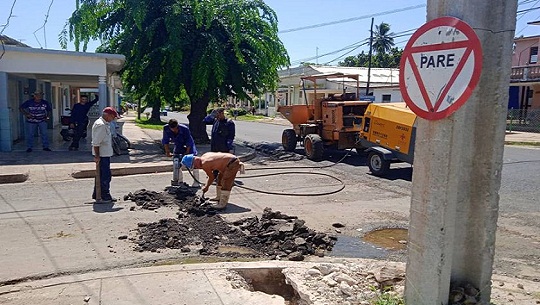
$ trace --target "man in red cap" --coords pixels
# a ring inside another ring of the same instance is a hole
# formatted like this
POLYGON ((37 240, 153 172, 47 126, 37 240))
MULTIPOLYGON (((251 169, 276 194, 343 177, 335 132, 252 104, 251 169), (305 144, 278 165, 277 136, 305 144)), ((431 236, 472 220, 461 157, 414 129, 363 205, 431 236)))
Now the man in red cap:
MULTIPOLYGON (((110 190, 111 175, 110 164, 110 158, 113 154, 112 141, 112 136, 110 122, 119 117, 117 111, 111 107, 107 107, 103 109, 103 115, 95 121, 92 128, 92 151, 96 164, 99 169, 100 187, 101 200, 100 203, 110 203, 117 200, 111 197, 110 190)), ((92 198, 96 200, 96 187, 94 187, 92 198)))

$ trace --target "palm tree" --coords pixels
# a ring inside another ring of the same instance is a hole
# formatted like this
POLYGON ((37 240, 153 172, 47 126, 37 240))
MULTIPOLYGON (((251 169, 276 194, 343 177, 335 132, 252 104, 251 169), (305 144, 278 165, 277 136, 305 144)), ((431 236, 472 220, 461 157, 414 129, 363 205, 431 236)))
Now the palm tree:
POLYGON ((373 43, 373 47, 376 53, 380 54, 384 54, 390 50, 394 45, 394 38, 393 40, 394 33, 390 32, 390 25, 383 22, 379 25, 375 25, 376 28, 374 34, 373 43))

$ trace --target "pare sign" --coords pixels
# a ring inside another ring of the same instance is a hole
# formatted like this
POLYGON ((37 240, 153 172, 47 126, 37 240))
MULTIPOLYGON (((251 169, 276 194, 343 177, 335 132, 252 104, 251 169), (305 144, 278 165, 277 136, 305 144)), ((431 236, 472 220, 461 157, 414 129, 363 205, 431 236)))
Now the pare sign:
POLYGON ((430 120, 438 120, 449 116, 463 105, 468 99, 479 80, 482 67, 482 50, 480 42, 474 30, 466 23, 459 19, 452 17, 441 17, 425 24, 415 32, 405 47, 400 64, 400 90, 405 101, 411 110, 421 117, 430 120))

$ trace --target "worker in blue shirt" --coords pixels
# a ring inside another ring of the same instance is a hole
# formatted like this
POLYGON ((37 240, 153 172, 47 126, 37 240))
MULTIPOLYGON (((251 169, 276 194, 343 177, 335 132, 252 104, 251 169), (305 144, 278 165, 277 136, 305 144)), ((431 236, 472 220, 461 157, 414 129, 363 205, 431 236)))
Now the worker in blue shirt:
MULTIPOLYGON (((167 125, 163 126, 163 134, 162 143, 167 157, 173 157, 173 162, 174 166, 173 171, 173 178, 171 181, 171 185, 179 185, 183 183, 183 178, 180 161, 183 155, 190 154, 197 155, 197 150, 189 128, 185 125, 179 124, 176 119, 170 119, 167 125), (174 144, 173 154, 172 155, 169 146, 171 139, 174 144)), ((198 180, 198 170, 194 170, 193 173, 195 180, 198 180)), ((198 181, 194 181, 193 186, 199 186, 198 181)))
POLYGON ((211 135, 211 151, 214 152, 235 153, 234 152, 235 125, 233 121, 225 117, 224 108, 218 108, 209 115, 203 120, 207 124, 213 124, 211 135))
POLYGON ((88 96, 81 94, 79 103, 76 103, 71 111, 70 122, 70 128, 74 130, 73 140, 68 150, 79 150, 79 143, 81 138, 86 137, 86 133, 89 121, 88 117, 88 113, 91 107, 99 101, 97 94, 95 99, 89 102, 88 101, 88 96))

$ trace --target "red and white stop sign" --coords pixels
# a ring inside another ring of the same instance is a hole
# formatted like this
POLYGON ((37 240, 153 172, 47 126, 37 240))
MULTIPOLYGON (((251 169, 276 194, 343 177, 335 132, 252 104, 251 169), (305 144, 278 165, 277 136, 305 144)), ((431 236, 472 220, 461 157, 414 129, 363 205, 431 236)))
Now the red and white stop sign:
POLYGON ((468 99, 479 80, 482 67, 482 50, 480 42, 475 32, 468 24, 461 20, 453 17, 441 17, 426 23, 415 32, 405 47, 400 64, 400 89, 404 100, 411 110, 424 119, 435 120, 447 117, 461 107, 468 99))

